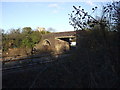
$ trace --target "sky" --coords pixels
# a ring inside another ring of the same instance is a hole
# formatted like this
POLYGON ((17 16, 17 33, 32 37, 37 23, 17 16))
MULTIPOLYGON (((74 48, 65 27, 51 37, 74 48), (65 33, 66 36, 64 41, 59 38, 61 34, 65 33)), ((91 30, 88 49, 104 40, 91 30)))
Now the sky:
MULTIPOLYGON (((74 9, 73 10, 73 5, 77 6, 76 7, 80 6, 85 9, 85 11, 91 12, 92 11, 91 8, 96 6, 100 6, 104 4, 104 2, 94 2, 89 1, 85 2, 1 2, 2 6, 2 23, 0 22, 1 27, 6 31, 10 31, 9 30, 14 28, 14 29, 26 27, 30 27, 34 30, 38 27, 44 27, 46 29, 51 28, 55 29, 55 32, 72 31, 74 31, 74 28, 70 25, 69 24, 69 18, 68 14, 70 14, 74 9)), ((99 9, 95 14, 97 15, 100 14, 99 9)))

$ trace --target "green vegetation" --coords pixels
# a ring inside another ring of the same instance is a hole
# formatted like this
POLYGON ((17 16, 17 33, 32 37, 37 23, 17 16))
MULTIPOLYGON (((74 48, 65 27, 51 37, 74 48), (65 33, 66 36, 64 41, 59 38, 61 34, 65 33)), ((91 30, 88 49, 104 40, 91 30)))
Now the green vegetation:
POLYGON ((3 29, 2 38, 3 44, 2 42, 3 46, 3 52, 8 50, 10 48, 33 48, 35 45, 36 44, 40 41, 43 34, 51 33, 48 31, 42 31, 40 32, 36 30, 37 31, 34 31, 30 28, 32 27, 25 27, 21 29, 17 28, 19 29, 11 29, 10 33, 5 34, 3 29))

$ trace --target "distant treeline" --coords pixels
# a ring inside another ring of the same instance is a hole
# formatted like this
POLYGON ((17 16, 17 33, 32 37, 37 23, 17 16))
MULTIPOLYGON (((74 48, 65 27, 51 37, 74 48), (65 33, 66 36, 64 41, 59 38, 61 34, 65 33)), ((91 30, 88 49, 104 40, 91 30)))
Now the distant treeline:
POLYGON ((33 48, 35 45, 36 44, 40 41, 43 34, 51 33, 49 31, 43 30, 45 31, 32 30, 31 27, 25 27, 21 29, 17 28, 19 29, 11 29, 9 33, 4 33, 4 29, 2 32, 2 40, 3 52, 8 50, 10 48, 33 48))

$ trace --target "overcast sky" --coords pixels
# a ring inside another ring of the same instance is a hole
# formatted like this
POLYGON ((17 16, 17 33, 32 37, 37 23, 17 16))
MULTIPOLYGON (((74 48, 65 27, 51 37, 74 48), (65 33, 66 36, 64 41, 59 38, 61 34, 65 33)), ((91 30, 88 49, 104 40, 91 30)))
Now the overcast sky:
MULTIPOLYGON (((43 27, 47 29, 51 27, 55 29, 56 32, 68 31, 72 31, 74 30, 72 26, 69 25, 69 18, 68 14, 72 12, 73 8, 73 5, 77 6, 76 7, 80 6, 85 9, 85 11, 91 12, 92 11, 91 8, 97 6, 101 6, 105 3, 103 2, 97 2, 97 3, 89 1, 85 1, 87 2, 2 2, 2 24, 0 24, 2 28, 3 29, 7 31, 12 28, 18 29, 16 28, 31 27, 32 29, 36 29, 38 27, 43 27)), ((100 10, 99 10, 94 14, 99 15, 97 14, 101 15, 100 10)))

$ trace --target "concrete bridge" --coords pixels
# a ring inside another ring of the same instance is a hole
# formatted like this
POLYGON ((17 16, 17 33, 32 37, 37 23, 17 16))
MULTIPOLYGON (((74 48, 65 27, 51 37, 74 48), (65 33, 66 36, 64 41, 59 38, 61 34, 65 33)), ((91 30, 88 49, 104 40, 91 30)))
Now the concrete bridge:
POLYGON ((69 50, 71 48, 71 44, 72 42, 76 42, 76 32, 74 31, 71 31, 67 32, 61 32, 51 33, 44 35, 43 35, 41 40, 35 47, 36 50, 40 51, 41 50, 45 50, 46 51, 51 50, 55 52, 56 53, 63 53, 65 51, 69 50))

